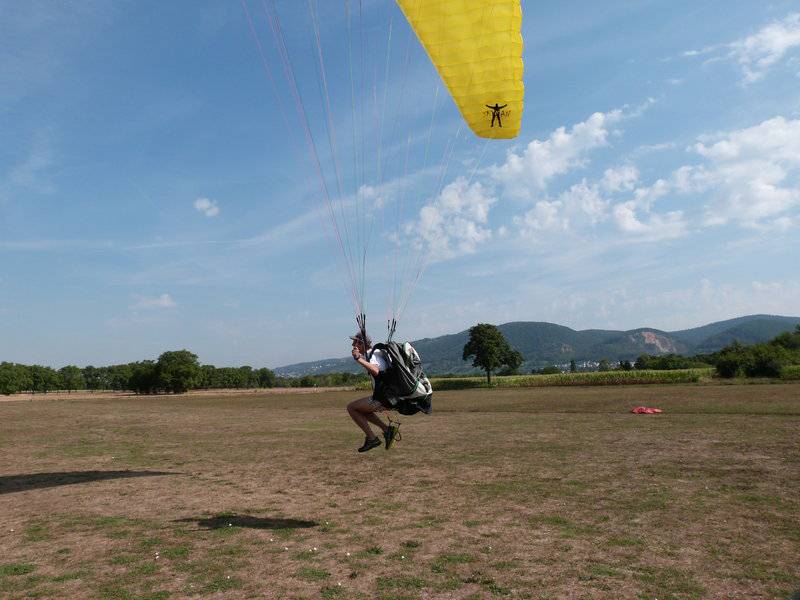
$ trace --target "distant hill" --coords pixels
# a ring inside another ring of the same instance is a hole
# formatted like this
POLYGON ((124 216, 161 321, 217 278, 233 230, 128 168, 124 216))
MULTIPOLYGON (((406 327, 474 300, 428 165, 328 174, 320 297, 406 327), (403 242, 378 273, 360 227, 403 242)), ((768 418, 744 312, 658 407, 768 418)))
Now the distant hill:
MULTIPOLYGON (((782 332, 792 330, 800 321, 800 317, 790 317, 766 315, 751 315, 714 323, 686 330, 667 332, 651 328, 643 328, 625 331, 591 329, 579 331, 560 325, 544 322, 513 322, 497 326, 512 346, 521 352, 524 357, 523 372, 549 364, 563 364, 573 360, 579 363, 595 363, 604 358, 613 362, 621 360, 634 360, 643 353, 654 355, 672 353, 688 355, 713 352, 736 340, 746 344, 768 341, 782 332)), ((468 330, 457 333, 414 341, 414 346, 422 356, 428 374, 471 373, 475 371, 469 362, 462 361, 462 352, 468 338, 468 330)), ((349 356, 288 365, 274 369, 278 376, 295 376, 336 372, 360 372, 360 368, 349 356)))

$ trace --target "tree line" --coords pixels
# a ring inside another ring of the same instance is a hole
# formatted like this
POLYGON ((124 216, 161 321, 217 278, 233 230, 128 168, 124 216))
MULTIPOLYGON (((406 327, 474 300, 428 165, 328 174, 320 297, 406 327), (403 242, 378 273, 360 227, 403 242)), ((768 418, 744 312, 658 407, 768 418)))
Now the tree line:
MULTIPOLYGON (((752 377, 781 377, 782 369, 794 365, 800 365, 800 324, 794 331, 782 333, 769 342, 754 344, 747 346, 735 341, 715 353, 701 354, 688 357, 677 354, 655 355, 642 354, 633 364, 628 360, 620 361, 614 367, 608 359, 599 360, 598 371, 623 370, 668 370, 715 367, 719 377, 730 378, 739 376, 752 377)), ((512 348, 497 327, 489 324, 479 324, 469 329, 469 339, 463 350, 463 360, 473 359, 473 366, 484 370, 490 385, 492 372, 502 375, 516 375, 525 358, 516 350, 512 348)), ((551 365, 533 371, 534 374, 552 374, 562 372, 558 367, 551 365)), ((577 372, 577 363, 573 359, 570 364, 570 372, 577 372)))
POLYGON ((765 343, 759 343, 746 346, 735 341, 716 353, 701 356, 702 358, 716 367, 717 372, 721 377, 730 378, 739 376, 754 377, 780 377, 783 369, 793 365, 800 365, 800 325, 792 332, 785 332, 765 343))
POLYGON ((635 364, 636 369, 680 369, 713 366, 719 376, 724 378, 743 377, 780 377, 784 368, 794 365, 800 365, 800 324, 794 331, 781 333, 768 342, 745 345, 735 341, 714 353, 700 354, 689 357, 673 354, 659 356, 643 355, 638 358, 635 364))
POLYGON ((54 391, 107 390, 122 391, 132 391, 140 394, 181 393, 194 389, 243 389, 285 387, 311 387, 353 385, 365 380, 365 376, 349 373, 337 373, 321 375, 310 375, 294 378, 279 377, 270 369, 247 366, 235 367, 216 367, 212 365, 199 365, 198 356, 187 350, 164 352, 156 361, 147 360, 103 367, 86 366, 82 368, 71 365, 56 369, 39 365, 26 365, 7 362, 0 363, 0 394, 8 395, 20 392, 47 393, 54 391))
MULTIPOLYGON (((38 365, 25 365, 8 362, 0 362, 0 394, 8 395, 19 392, 47 393, 54 391, 102 390, 133 391, 140 394, 181 393, 193 389, 233 389, 287 387, 350 386, 369 381, 365 374, 337 373, 289 378, 278 377, 268 368, 255 369, 249 366, 218 368, 212 365, 200 365, 196 355, 187 350, 164 352, 156 361, 148 360, 104 367, 89 366, 82 368, 71 365, 59 369, 38 365)), ((670 370, 714 366, 720 377, 780 377, 783 369, 792 365, 800 365, 800 324, 794 331, 782 333, 769 342, 746 346, 735 342, 714 353, 686 357, 676 354, 639 356, 635 362, 623 361, 613 368, 607 359, 601 360, 598 370, 670 370)), ((478 324, 469 330, 469 339, 462 352, 463 360, 473 359, 472 365, 485 371, 490 385, 492 373, 503 375, 516 374, 524 359, 520 352, 512 348, 498 328, 488 324, 478 324)), ((558 367, 550 366, 534 372, 543 374, 562 372, 558 367)), ((577 371, 574 359, 569 371, 577 371)))

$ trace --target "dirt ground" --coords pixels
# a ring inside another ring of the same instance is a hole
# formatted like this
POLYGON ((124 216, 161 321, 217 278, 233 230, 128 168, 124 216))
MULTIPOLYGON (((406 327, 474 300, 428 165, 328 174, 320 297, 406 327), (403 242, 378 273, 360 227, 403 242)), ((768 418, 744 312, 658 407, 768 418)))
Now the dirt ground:
POLYGON ((0 403, 0 598, 383 598, 590 598, 594 599, 789 598, 800 588, 800 443, 800 384, 722 386, 648 386, 474 390, 436 393, 433 416, 401 417, 403 438, 391 451, 354 452, 363 439, 343 408, 359 392, 190 394, 183 396, 85 396, 0 403), (662 415, 632 415, 630 409, 641 404, 663 408, 662 415))
MULTIPOLYGON (((121 392, 104 390, 100 391, 93 391, 82 390, 78 391, 66 392, 62 391, 45 393, 21 393, 10 395, 0 395, 0 402, 38 401, 43 400, 94 400, 108 398, 123 398, 138 397, 135 393, 127 391, 121 392)), ((217 397, 256 395, 285 395, 338 392, 342 391, 342 387, 315 387, 311 388, 265 388, 210 390, 192 390, 180 397, 206 396, 217 397)))

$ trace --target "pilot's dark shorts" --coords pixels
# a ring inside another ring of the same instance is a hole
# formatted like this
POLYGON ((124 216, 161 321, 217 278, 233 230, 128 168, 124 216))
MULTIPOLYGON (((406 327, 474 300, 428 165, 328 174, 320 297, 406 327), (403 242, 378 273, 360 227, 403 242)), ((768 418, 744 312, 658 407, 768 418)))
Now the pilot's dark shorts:
POLYGON ((388 407, 378 400, 373 397, 368 400, 367 404, 375 410, 372 412, 380 412, 390 410, 388 407))

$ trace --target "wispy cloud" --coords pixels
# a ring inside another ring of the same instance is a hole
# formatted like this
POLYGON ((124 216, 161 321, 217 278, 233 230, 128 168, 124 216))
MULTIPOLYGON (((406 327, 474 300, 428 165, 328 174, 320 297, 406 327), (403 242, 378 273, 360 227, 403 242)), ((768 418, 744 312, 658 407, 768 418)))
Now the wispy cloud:
POLYGON ((137 298, 136 302, 130 307, 133 309, 147 310, 156 309, 168 309, 175 308, 177 305, 170 295, 171 294, 164 293, 157 297, 145 297, 141 296, 137 298))
POLYGON ((724 47, 724 45, 714 45, 712 46, 707 46, 701 49, 696 49, 690 50, 683 52, 682 56, 687 57, 692 57, 708 55, 713 53, 724 47))
POLYGON ((729 45, 731 57, 739 63, 745 75, 745 83, 752 83, 762 78, 767 71, 779 62, 791 51, 800 47, 800 13, 789 14, 783 20, 774 22, 766 26, 756 33, 743 39, 736 41, 729 45))
POLYGON ((792 13, 781 19, 768 24, 753 34, 726 44, 713 45, 701 49, 684 52, 683 56, 691 58, 707 55, 706 64, 726 58, 737 63, 741 69, 744 77, 742 83, 746 85, 756 82, 763 78, 767 72, 800 47, 800 13, 792 13))
POLYGON ((26 251, 54 251, 94 249, 112 249, 116 246, 112 240, 87 240, 65 239, 29 239, 27 240, 0 240, 0 249, 26 251))
POLYGON ((673 142, 663 142, 665 143, 648 144, 644 144, 635 149, 632 154, 635 157, 637 157, 662 151, 675 149, 678 146, 673 142))
POLYGON ((51 139, 48 131, 40 130, 35 133, 30 140, 27 153, 5 173, 0 181, 0 199, 4 198, 8 199, 16 190, 27 190, 44 194, 49 194, 54 192, 56 188, 50 176, 50 172, 54 162, 51 139))
POLYGON ((95 0, 86 0, 76 4, 56 3, 38 0, 23 2, 6 2, 2 4, 2 18, 0 22, 0 35, 5 47, 14 51, 3 52, 3 59, 0 63, 0 100, 14 102, 50 86, 65 71, 70 59, 98 31, 106 31, 117 10, 115 5, 95 0))

